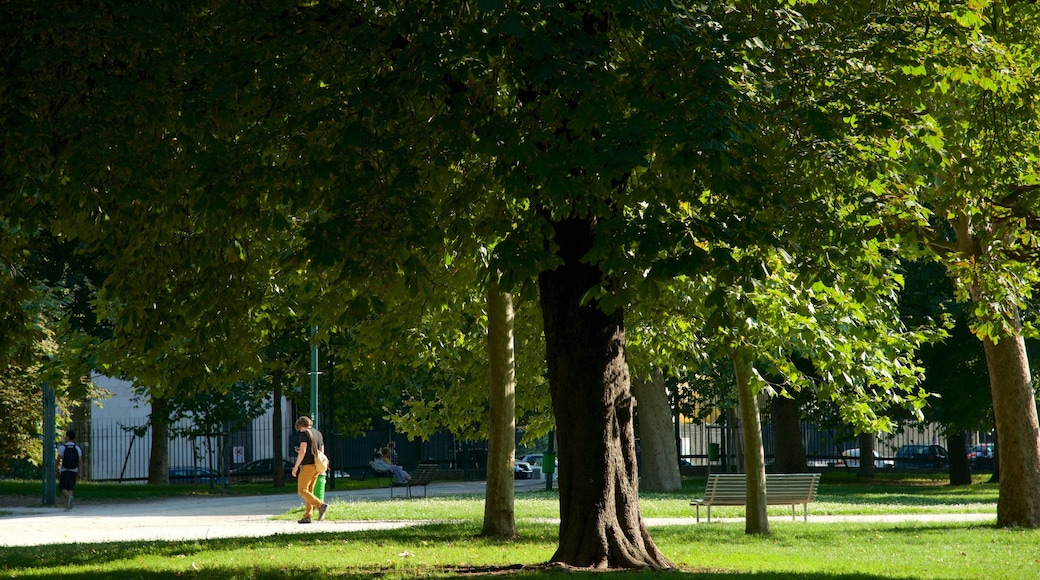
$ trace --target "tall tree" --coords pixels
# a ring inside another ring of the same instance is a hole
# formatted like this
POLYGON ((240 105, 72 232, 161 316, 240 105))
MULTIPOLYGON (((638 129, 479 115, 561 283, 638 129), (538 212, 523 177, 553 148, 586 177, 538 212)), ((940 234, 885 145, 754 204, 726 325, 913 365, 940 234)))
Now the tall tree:
POLYGON ((1040 214, 1040 183, 1036 89, 1040 82, 1035 68, 1040 10, 1034 2, 954 5, 937 13, 922 6, 906 7, 902 21, 889 21, 879 28, 915 38, 928 62, 914 64, 895 54, 879 62, 878 70, 891 79, 901 78, 900 111, 912 112, 899 117, 907 131, 890 136, 883 144, 904 168, 890 179, 887 205, 910 203, 922 209, 908 241, 919 244, 946 268, 955 285, 958 299, 974 304, 972 331, 983 343, 1001 452, 999 456, 1001 476, 997 519, 1000 526, 1040 527, 1040 498, 1033 492, 1040 484, 1040 430, 1024 338, 1034 332, 1032 325, 1020 315, 1035 286, 1040 244, 1035 235, 1040 214))
POLYGON ((800 426, 801 422, 800 401, 797 393, 791 393, 781 392, 771 398, 770 416, 775 444, 774 461, 775 469, 781 473, 803 473, 807 468, 807 464, 804 443, 802 439, 800 426))
POLYGON ((671 565, 651 540, 638 506, 638 477, 633 426, 633 401, 628 389, 629 379, 624 353, 624 327, 621 312, 604 312, 598 303, 585 303, 584 296, 602 283, 602 273, 595 267, 582 261, 594 245, 595 219, 572 218, 556 223, 554 242, 563 263, 553 270, 540 274, 539 283, 546 340, 546 357, 560 448, 560 544, 552 559, 578 566, 604 567, 665 567, 671 565))
POLYGON ((640 442, 639 452, 640 487, 642 491, 665 492, 673 492, 681 489, 681 477, 673 426, 673 415, 669 394, 666 387, 663 370, 655 369, 648 377, 633 376, 631 383, 632 393, 637 403, 638 430, 640 442))
POLYGON ((516 423, 515 418, 515 385, 513 329, 513 310, 511 296, 492 284, 488 291, 488 356, 490 364, 489 381, 489 406, 488 469, 483 535, 511 538, 517 535, 513 508, 515 444, 516 423))

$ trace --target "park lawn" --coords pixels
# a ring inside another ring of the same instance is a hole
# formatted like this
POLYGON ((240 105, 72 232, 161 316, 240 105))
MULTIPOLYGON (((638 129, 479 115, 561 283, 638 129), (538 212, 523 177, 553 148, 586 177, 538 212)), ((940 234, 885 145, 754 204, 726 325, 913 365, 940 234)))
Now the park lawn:
MULTIPOLYGON (((557 526, 545 523, 519 523, 521 538, 512 542, 479 538, 480 522, 467 520, 394 530, 309 534, 277 537, 178 542, 141 542, 0 548, 0 573, 9 578, 132 579, 212 578, 216 579, 331 578, 422 578, 471 577, 522 578, 575 577, 573 570, 543 565, 555 551, 557 526)), ((612 574, 610 578, 714 578, 816 578, 899 579, 922 578, 963 579, 976 578, 1029 579, 1040 577, 1040 532, 1031 530, 999 530, 990 526, 962 524, 808 524, 777 521, 770 537, 746 536, 741 523, 656 527, 650 531, 660 549, 678 568, 673 571, 631 571, 612 574)))
MULTIPOLYGON (((404 529, 178 542, 141 542, 0 548, 0 574, 12 578, 181 578, 264 579, 290 576, 309 578, 440 578, 457 576, 515 578, 574 576, 574 571, 544 565, 556 549, 557 528, 558 502, 557 491, 541 491, 516 495, 516 519, 521 537, 513 542, 479 538, 484 505, 481 497, 432 497, 428 499, 365 501, 332 500, 327 526, 338 520, 421 520, 429 523, 404 529)), ((919 578, 1040 578, 1040 530, 1001 530, 981 523, 807 523, 789 518, 789 506, 771 509, 771 537, 746 536, 743 522, 654 526, 649 531, 660 549, 678 568, 674 571, 630 571, 611 574, 611 578, 646 577, 705 578, 721 576, 740 578, 900 579, 919 578)), ((819 501, 810 505, 810 514, 942 513, 995 512, 997 486, 989 484, 955 487, 942 484, 942 478, 867 481, 837 477, 824 479, 819 501)), ((643 494, 640 501, 645 518, 691 517, 690 499, 703 492, 703 479, 685 482, 683 491, 675 494, 643 494)), ((719 508, 719 517, 743 517, 743 508, 719 508)), ((279 517, 299 518, 300 508, 279 517)))
MULTIPOLYGON (((866 482, 841 473, 825 475, 816 501, 809 505, 809 515, 872 515, 896 513, 932 514, 953 513, 996 513, 996 504, 999 491, 997 484, 979 483, 969 486, 948 486, 940 475, 882 479, 866 482)), ((461 519, 480 520, 483 516, 483 502, 469 497, 442 497, 378 502, 378 508, 374 508, 371 501, 340 501, 330 494, 331 507, 326 517, 335 520, 363 521, 384 520, 406 520, 449 521, 461 519)), ((693 478, 684 482, 682 491, 674 493, 640 493, 641 514, 647 518, 687 518, 695 515, 689 501, 703 496, 704 478, 693 478)), ((554 490, 516 494, 514 503, 517 520, 559 518, 558 492, 554 490)), ((713 517, 728 518, 743 517, 745 508, 724 506, 711 509, 713 517)), ((770 516, 790 516, 790 506, 769 506, 770 516)), ((284 519, 298 519, 303 511, 301 507, 279 516, 284 519)))

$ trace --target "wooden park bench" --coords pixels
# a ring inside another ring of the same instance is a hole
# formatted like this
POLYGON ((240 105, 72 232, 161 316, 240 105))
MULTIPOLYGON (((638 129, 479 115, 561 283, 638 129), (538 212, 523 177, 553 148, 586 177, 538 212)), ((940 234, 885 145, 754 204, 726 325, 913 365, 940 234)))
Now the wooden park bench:
POLYGON ((423 497, 427 497, 427 485, 432 482, 438 468, 437 464, 419 464, 416 472, 412 474, 410 480, 403 482, 398 482, 393 479, 390 482, 390 497, 394 498, 393 491, 396 488, 407 488, 407 498, 412 498, 412 488, 422 486, 424 493, 423 497))
MULTIPOLYGON (((818 489, 820 474, 813 473, 809 474, 766 474, 766 505, 792 505, 792 519, 795 519, 795 506, 802 503, 804 518, 807 522, 807 504, 814 500, 818 489)), ((707 518, 710 523, 712 506, 738 506, 747 504, 746 474, 712 474, 708 476, 704 497, 691 502, 697 509, 697 519, 699 523, 699 508, 703 505, 707 507, 707 518)))

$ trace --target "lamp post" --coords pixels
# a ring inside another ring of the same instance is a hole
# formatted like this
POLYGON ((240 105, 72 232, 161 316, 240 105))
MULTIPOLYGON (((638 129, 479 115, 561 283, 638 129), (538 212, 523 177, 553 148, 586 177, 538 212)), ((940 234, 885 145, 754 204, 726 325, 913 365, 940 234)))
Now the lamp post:
MULTIPOLYGON (((315 339, 318 327, 313 325, 311 335, 312 340, 311 349, 310 382, 311 416, 316 428, 320 430, 318 408, 318 377, 319 373, 318 354, 318 349, 315 339)), ((326 474, 321 474, 318 477, 314 487, 314 495, 320 500, 324 502, 324 497, 326 482, 326 474)), ((317 461, 317 448, 312 451, 317 461)))
POLYGON ((318 349, 317 344, 313 341, 316 335, 318 327, 315 324, 312 328, 312 334, 310 376, 310 399, 311 403, 310 414, 316 428, 320 428, 318 418, 318 349))

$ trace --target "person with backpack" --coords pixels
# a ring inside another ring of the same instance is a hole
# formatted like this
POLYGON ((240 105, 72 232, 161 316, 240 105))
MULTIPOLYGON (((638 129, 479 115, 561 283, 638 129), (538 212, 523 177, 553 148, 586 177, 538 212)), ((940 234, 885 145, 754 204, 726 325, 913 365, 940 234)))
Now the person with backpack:
POLYGON ((59 470, 59 488, 67 499, 66 511, 73 508, 73 491, 76 484, 82 450, 75 442, 75 431, 70 429, 66 433, 66 442, 58 448, 59 470))

